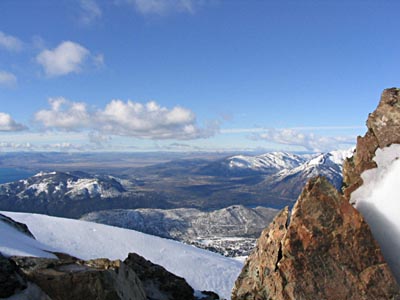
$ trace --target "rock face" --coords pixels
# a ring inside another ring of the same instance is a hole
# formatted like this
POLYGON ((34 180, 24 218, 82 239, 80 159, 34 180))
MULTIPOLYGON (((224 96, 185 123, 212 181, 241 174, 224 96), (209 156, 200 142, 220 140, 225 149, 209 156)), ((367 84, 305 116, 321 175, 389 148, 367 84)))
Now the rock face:
POLYGON ((75 258, 64 255, 59 259, 52 259, 28 257, 13 257, 11 259, 17 266, 27 280, 37 285, 51 299, 64 300, 78 300, 82 299, 95 300, 117 300, 122 299, 141 300, 145 300, 146 296, 141 283, 135 272, 119 261, 111 261, 107 259, 99 259, 87 261, 82 261, 75 258))
POLYGON ((194 300, 194 290, 187 284, 185 280, 169 272, 162 267, 151 262, 132 252, 124 262, 105 259, 99 259, 84 261, 62 253, 57 253, 58 259, 54 259, 31 257, 15 257, 7 258, 0 256, 0 299, 17 294, 19 299, 40 300, 121 300, 143 300, 147 299, 156 300, 194 300))
POLYGON ((376 110, 369 115, 367 122, 368 132, 362 137, 358 137, 356 149, 353 158, 349 159, 344 162, 343 171, 344 193, 345 197, 349 202, 351 193, 363 184, 361 176, 363 171, 376 167, 376 163, 373 160, 377 149, 386 147, 392 144, 400 144, 400 89, 396 88, 391 88, 383 91, 380 102, 376 110))
POLYGON ((194 300, 194 290, 188 285, 184 279, 171 273, 164 268, 149 261, 134 253, 130 253, 124 262, 130 269, 135 271, 143 284, 146 294, 149 299, 168 300, 194 300))
POLYGON ((387 265, 384 260, 380 250, 363 218, 337 190, 323 177, 317 177, 308 182, 293 209, 289 224, 289 214, 287 208, 281 211, 268 228, 264 230, 252 255, 248 258, 232 292, 232 300, 259 300, 263 299, 278 300, 334 299, 375 300, 400 299, 400 290, 387 265))
POLYGON ((26 282, 17 272, 18 269, 15 263, 4 257, 0 254, 0 298, 5 298, 9 297, 15 293, 24 289, 28 286, 26 282))

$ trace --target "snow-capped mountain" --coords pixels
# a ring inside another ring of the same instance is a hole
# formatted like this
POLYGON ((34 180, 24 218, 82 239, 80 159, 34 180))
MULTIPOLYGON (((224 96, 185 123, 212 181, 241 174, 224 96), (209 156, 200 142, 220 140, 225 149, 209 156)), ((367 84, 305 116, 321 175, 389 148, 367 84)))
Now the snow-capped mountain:
POLYGON ((255 156, 240 155, 229 157, 226 161, 228 165, 231 170, 235 170, 251 169, 257 171, 269 173, 273 170, 291 169, 297 167, 305 161, 305 158, 297 155, 284 152, 272 152, 261 155, 255 156))
POLYGON ((263 187, 267 187, 270 191, 278 194, 283 197, 297 198, 304 184, 311 178, 320 175, 325 176, 337 189, 341 189, 342 179, 342 168, 343 162, 347 157, 351 157, 353 153, 353 149, 334 151, 327 153, 317 154, 302 164, 292 169, 284 169, 272 176, 268 178, 262 183, 258 185, 263 187))
POLYGON ((202 168, 202 172, 210 174, 216 174, 228 176, 233 176, 237 175, 240 176, 254 174, 272 174, 284 169, 291 169, 296 167, 303 163, 307 158, 298 155, 284 152, 271 152, 256 156, 242 155, 235 155, 212 163, 202 168))
POLYGON ((242 267, 242 262, 174 241, 148 235, 136 231, 88 222, 47 216, 43 215, 22 213, 0 212, 16 221, 26 224, 37 240, 35 240, 0 220, 0 251, 4 256, 19 255, 46 257, 54 257, 46 251, 66 253, 85 260, 97 258, 124 259, 132 252, 136 253, 157 264, 161 265, 171 272, 186 279, 189 284, 196 290, 211 290, 228 299, 233 285, 242 267))
POLYGON ((59 172, 41 173, 26 179, 0 185, 0 209, 7 210, 42 213, 59 216, 78 218, 88 212, 112 209, 158 208, 167 209, 183 207, 195 207, 203 210, 218 209, 239 204, 252 207, 257 206, 264 206, 278 208, 294 203, 298 196, 301 187, 309 177, 323 174, 338 187, 341 181, 341 164, 345 155, 341 150, 326 154, 310 155, 298 155, 281 152, 274 152, 256 156, 239 155, 213 161, 197 160, 174 161, 160 165, 124 170, 123 180, 107 175, 92 175, 81 172, 59 172))
POLYGON ((109 176, 92 176, 86 173, 80 172, 63 173, 64 172, 41 172, 27 179, 0 185, 0 194, 7 194, 10 196, 16 196, 21 199, 33 196, 39 198, 43 201, 47 201, 52 198, 64 197, 75 198, 92 198, 97 197, 104 198, 115 197, 120 195, 126 191, 119 181, 113 177, 109 176))
MULTIPOLYGON (((145 198, 142 194, 133 192, 131 186, 128 192, 121 180, 111 176, 103 175, 92 175, 82 172, 42 172, 26 179, 4 184, 0 184, 0 209, 5 210, 42 213, 53 215, 71 217, 79 217, 83 214, 95 209, 130 208, 134 208, 141 207, 142 202, 146 203, 149 197, 145 198)), ((161 198, 159 202, 162 208, 163 202, 161 198)))

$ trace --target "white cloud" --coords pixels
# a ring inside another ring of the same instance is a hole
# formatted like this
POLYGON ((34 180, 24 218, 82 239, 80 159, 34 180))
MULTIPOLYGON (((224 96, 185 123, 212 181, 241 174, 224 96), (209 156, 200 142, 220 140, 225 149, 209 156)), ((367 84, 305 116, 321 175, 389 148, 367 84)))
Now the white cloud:
POLYGON ((0 150, 31 150, 35 147, 30 143, 28 142, 24 143, 20 143, 4 142, 0 142, 0 150))
POLYGON ((9 142, 0 142, 0 151, 77 151, 98 150, 103 148, 96 147, 86 144, 76 144, 68 142, 53 143, 47 144, 35 144, 28 142, 21 143, 9 142))
POLYGON ((28 128, 27 127, 23 125, 16 122, 10 115, 6 113, 0 112, 0 131, 5 132, 20 131, 25 130, 28 128))
POLYGON ((21 50, 23 45, 22 41, 15 37, 10 35, 5 34, 4 32, 0 31, 0 47, 1 47, 7 50, 16 52, 21 50))
POLYGON ((16 86, 17 82, 17 77, 13 74, 9 72, 3 71, 0 70, 0 85, 9 87, 13 87, 16 86))
POLYGON ((100 7, 98 5, 95 0, 80 0, 79 2, 81 10, 81 14, 80 19, 82 23, 87 25, 90 24, 102 16, 102 11, 100 7))
POLYGON ((254 134, 249 138, 256 140, 263 140, 269 142, 283 145, 298 146, 305 148, 306 150, 319 152, 322 151, 329 151, 337 148, 341 144, 354 144, 355 140, 352 138, 342 137, 322 136, 316 135, 313 133, 306 133, 302 132, 292 129, 266 129, 265 132, 254 134))
POLYGON ((47 49, 42 51, 36 58, 36 60, 44 69, 46 75, 54 77, 64 75, 71 73, 76 73, 80 72, 86 59, 87 59, 91 52, 84 47, 76 43, 69 41, 64 41, 54 49, 50 50, 47 49))
POLYGON ((51 128, 59 130, 71 131, 75 131, 79 130, 88 126, 90 122, 90 117, 87 111, 86 104, 79 102, 71 102, 62 97, 56 98, 50 98, 49 101, 51 108, 47 110, 41 110, 35 114, 35 120, 40 123, 46 128, 51 128))
MULTIPOLYGON (((300 127, 283 128, 297 131, 304 130, 311 131, 309 130, 318 131, 331 131, 344 130, 363 129, 366 127, 364 126, 308 126, 300 127)), ((252 128, 231 128, 221 129, 221 133, 233 134, 244 133, 256 133, 268 131, 270 129, 268 129, 264 127, 254 127, 252 128)), ((282 129, 276 129, 279 130, 284 130, 282 129)))
POLYGON ((63 98, 53 98, 49 100, 51 108, 47 110, 41 110, 35 114, 35 120, 44 126, 45 128, 69 131, 80 130, 91 130, 100 132, 103 135, 110 135, 127 136, 148 139, 178 139, 183 140, 209 137, 215 133, 217 129, 217 125, 211 125, 205 128, 201 128, 197 125, 195 113, 183 107, 177 106, 170 109, 162 107, 153 101, 144 104, 131 101, 113 100, 102 110, 100 109, 89 111, 84 103, 71 102, 63 98))
POLYGON ((138 12, 145 15, 155 14, 158 15, 163 15, 168 14, 173 12, 194 13, 197 6, 203 3, 203 1, 197 0, 120 0, 119 3, 127 3, 133 5, 138 12))

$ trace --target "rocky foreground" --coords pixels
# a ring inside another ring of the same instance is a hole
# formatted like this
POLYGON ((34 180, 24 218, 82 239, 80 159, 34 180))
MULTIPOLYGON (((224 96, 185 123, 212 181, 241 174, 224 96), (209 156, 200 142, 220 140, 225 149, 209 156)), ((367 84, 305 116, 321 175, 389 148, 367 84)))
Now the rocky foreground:
POLYGON ((258 241, 257 248, 247 260, 233 291, 233 300, 242 299, 269 299, 274 300, 299 299, 351 299, 355 300, 368 299, 400 299, 400 290, 367 224, 359 212, 351 206, 328 181, 321 176, 309 181, 295 205, 289 221, 289 213, 287 208, 281 211, 268 228, 264 230, 258 241))

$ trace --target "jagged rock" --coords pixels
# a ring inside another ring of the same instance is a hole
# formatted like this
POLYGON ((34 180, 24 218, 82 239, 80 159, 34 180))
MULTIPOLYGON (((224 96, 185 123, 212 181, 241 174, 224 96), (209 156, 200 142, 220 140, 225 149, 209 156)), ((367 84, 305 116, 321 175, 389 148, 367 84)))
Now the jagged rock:
POLYGON ((221 299, 218 294, 214 293, 216 292, 208 291, 201 291, 201 297, 195 299, 208 300, 219 300, 221 299))
POLYGON ((143 284, 147 297, 153 300, 194 300, 194 290, 188 285, 184 279, 171 273, 164 268, 149 261, 134 253, 130 253, 124 263, 138 275, 143 284))
POLYGON ((119 261, 111 261, 107 259, 99 259, 87 261, 82 261, 64 254, 61 259, 53 259, 29 257, 11 257, 27 280, 35 284, 53 300, 79 300, 83 299, 88 300, 118 300, 122 299, 139 300, 145 300, 146 296, 141 283, 135 272, 119 261))
POLYGON ((380 102, 376 110, 369 115, 367 122, 368 132, 362 137, 357 137, 357 146, 353 157, 344 162, 343 171, 344 195, 349 202, 352 192, 362 185, 362 181, 361 174, 366 170, 375 168, 376 164, 373 160, 375 153, 378 148, 383 148, 395 143, 400 143, 400 89, 396 88, 391 88, 383 91, 380 102))
POLYGON ((361 215, 350 204, 324 177, 317 177, 307 183, 293 209, 289 225, 289 215, 287 207, 281 211, 268 228, 264 230, 258 241, 256 249, 247 260, 241 274, 235 284, 232 294, 232 300, 305 300, 326 299, 343 300, 347 299, 358 300, 377 300, 400 299, 400 290, 373 237, 368 226, 361 215))
POLYGON ((17 271, 18 269, 14 262, 6 258, 0 254, 0 298, 4 298, 9 297, 17 292, 22 290, 26 288, 27 284, 25 280, 19 275, 17 271))

